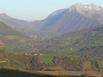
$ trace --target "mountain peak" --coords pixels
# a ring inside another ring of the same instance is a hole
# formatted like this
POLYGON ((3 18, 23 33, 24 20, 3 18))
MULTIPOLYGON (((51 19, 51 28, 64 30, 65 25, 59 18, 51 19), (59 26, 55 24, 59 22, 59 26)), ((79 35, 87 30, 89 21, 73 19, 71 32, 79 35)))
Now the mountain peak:
POLYGON ((72 10, 83 11, 98 11, 102 9, 103 9, 101 6, 98 6, 94 4, 87 4, 77 3, 75 4, 70 7, 72 10))
POLYGON ((83 4, 79 2, 80 3, 75 3, 75 4, 71 6, 73 7, 101 7, 99 6, 98 6, 92 3, 90 4, 83 4))

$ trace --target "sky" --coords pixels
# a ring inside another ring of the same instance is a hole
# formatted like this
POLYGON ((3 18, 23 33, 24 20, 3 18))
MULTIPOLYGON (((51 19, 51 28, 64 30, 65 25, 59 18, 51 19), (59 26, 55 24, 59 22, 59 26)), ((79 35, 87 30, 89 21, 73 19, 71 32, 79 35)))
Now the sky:
POLYGON ((40 20, 46 18, 48 15, 56 10, 66 8, 68 8, 72 5, 76 3, 80 2, 84 4, 90 4, 92 3, 98 5, 103 6, 103 0, 0 0, 0 13, 5 13, 12 17, 15 17, 16 18, 30 21, 35 20, 40 20))

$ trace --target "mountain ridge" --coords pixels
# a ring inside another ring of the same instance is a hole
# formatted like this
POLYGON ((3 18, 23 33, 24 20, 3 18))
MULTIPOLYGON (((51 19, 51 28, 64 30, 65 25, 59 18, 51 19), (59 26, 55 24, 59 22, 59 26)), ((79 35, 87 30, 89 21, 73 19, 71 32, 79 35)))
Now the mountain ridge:
POLYGON ((102 6, 98 6, 93 4, 85 4, 77 3, 73 5, 68 8, 64 9, 57 10, 49 15, 48 16, 48 17, 42 20, 29 22, 27 21, 21 20, 14 18, 11 17, 5 14, 1 14, 0 17, 0 21, 1 21, 8 25, 14 29, 31 37, 35 37, 35 35, 37 36, 41 35, 41 38, 46 36, 47 35, 52 34, 61 35, 65 33, 73 32, 78 31, 82 29, 93 27, 95 27, 101 24, 103 24, 103 10, 102 12, 103 7, 102 6))
POLYGON ((40 23, 41 26, 40 31, 46 31, 44 32, 48 31, 47 32, 49 31, 57 33, 58 33, 62 32, 61 33, 65 32, 63 33, 74 31, 76 31, 76 29, 78 30, 91 27, 94 27, 100 24, 102 24, 103 18, 103 14, 102 16, 103 11, 100 9, 103 9, 103 7, 97 6, 93 4, 89 5, 76 4, 72 5, 70 8, 59 10, 58 12, 58 10, 55 12, 51 14, 45 19, 42 21, 42 24, 40 23))

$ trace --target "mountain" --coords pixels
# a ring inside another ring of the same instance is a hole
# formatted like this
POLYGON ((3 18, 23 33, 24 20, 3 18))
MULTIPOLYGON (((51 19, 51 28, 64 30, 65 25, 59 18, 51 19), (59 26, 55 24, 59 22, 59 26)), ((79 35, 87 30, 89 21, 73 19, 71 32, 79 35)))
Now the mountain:
POLYGON ((70 8, 58 10, 51 14, 46 18, 43 20, 39 22, 39 25, 40 31, 45 32, 49 32, 61 34, 71 32, 77 31, 85 28, 94 27, 100 24, 103 24, 103 7, 97 6, 93 4, 84 5, 79 3, 72 5, 70 8))
POLYGON ((54 12, 44 19, 42 20, 30 22, 18 19, 11 17, 6 14, 0 14, 0 21, 4 22, 6 24, 14 29, 31 37, 36 38, 34 37, 43 38, 52 37, 66 33, 68 33, 78 31, 82 29, 90 28, 95 27, 101 24, 103 24, 103 7, 94 5, 95 4, 85 4, 77 3, 75 4, 70 7, 65 9, 61 9, 54 12))
POLYGON ((1 14, 0 15, 0 21, 5 23, 5 25, 6 23, 8 27, 9 26, 15 30, 16 30, 22 33, 28 34, 32 32, 35 32, 36 28, 35 30, 34 25, 31 24, 33 23, 26 21, 22 20, 11 17, 4 13, 3 13, 1 14))

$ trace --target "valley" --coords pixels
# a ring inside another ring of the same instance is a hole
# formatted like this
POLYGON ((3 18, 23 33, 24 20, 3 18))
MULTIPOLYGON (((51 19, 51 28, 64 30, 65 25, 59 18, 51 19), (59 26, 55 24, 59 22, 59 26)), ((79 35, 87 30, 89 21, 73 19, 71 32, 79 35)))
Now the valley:
MULTIPOLYGON (((34 77, 33 73, 34 74, 38 72, 40 74, 47 75, 47 77, 51 76, 58 76, 60 72, 61 76, 62 74, 66 74, 67 76, 75 74, 79 74, 79 76, 85 77, 84 74, 89 74, 87 77, 91 76, 96 77, 102 77, 103 67, 103 7, 92 4, 79 4, 77 3, 65 9, 61 9, 54 12, 49 15, 44 19, 43 20, 29 21, 22 20, 14 18, 6 14, 0 14, 0 70, 1 68, 0 73, 2 72, 2 69, 8 71, 11 69, 15 69, 10 71, 16 72, 14 71, 18 70, 30 73, 31 77, 34 77)), ((20 77, 19 74, 17 75, 20 77)))

